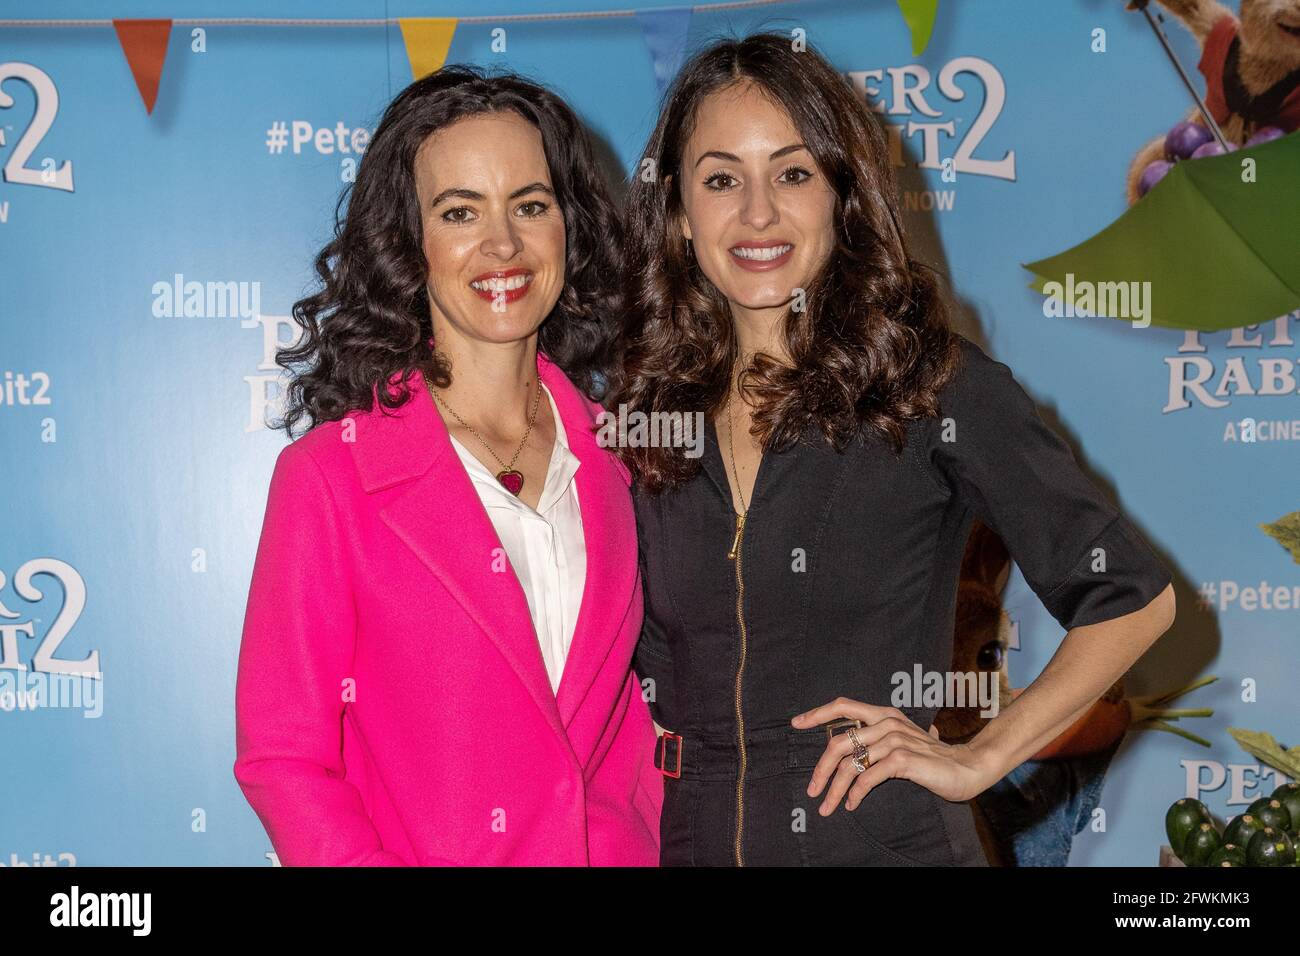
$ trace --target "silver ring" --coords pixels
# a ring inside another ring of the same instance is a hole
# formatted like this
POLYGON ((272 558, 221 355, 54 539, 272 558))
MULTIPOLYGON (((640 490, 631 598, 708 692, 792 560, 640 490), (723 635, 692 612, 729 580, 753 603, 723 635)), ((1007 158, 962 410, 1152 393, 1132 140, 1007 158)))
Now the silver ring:
POLYGON ((857 773, 863 773, 871 764, 869 752, 869 748, 864 747, 861 754, 855 752, 852 757, 852 761, 854 768, 857 773), (865 764, 863 761, 865 757, 865 764))
POLYGON ((862 745, 856 733, 856 728, 851 727, 846 730, 846 734, 849 738, 854 748, 851 758, 855 772, 860 773, 864 772, 870 764, 869 750, 866 746, 862 745), (866 764, 863 763, 862 757, 868 758, 866 764))

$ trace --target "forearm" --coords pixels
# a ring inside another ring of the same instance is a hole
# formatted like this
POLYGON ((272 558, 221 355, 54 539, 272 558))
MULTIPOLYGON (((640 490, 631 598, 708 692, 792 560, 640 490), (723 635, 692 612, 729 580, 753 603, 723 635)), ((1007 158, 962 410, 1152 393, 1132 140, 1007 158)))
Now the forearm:
POLYGON ((235 773, 239 786, 265 828, 282 866, 406 866, 401 857, 384 850, 379 836, 369 818, 354 784, 331 775, 325 767, 298 759, 256 758, 247 755, 252 751, 245 746, 235 764, 235 773))
POLYGON ((262 822, 282 865, 402 865, 402 858, 385 850, 357 786, 348 778, 342 757, 343 687, 354 672, 357 616, 345 532, 347 521, 339 511, 323 471, 302 445, 291 445, 282 450, 274 468, 245 614, 235 687, 236 780, 262 822))
POLYGON ((1072 724, 1168 629, 1174 619, 1172 587, 1168 589, 1140 610, 1106 622, 1071 629, 1043 672, 1021 694, 971 740, 970 747, 985 767, 991 783, 1032 756, 1072 724))

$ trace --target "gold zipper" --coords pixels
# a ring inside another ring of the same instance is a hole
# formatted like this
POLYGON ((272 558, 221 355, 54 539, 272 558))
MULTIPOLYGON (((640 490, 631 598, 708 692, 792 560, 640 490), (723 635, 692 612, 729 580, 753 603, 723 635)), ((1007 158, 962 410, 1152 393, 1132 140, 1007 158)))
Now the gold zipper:
POLYGON ((736 535, 727 557, 735 561, 737 589, 736 612, 740 630, 740 653, 735 682, 735 707, 740 760, 737 781, 737 817, 734 853, 737 866, 744 867, 744 861, 742 844, 744 821, 744 781, 747 764, 747 753, 745 747, 745 732, 742 705, 742 682, 747 650, 747 636, 743 612, 744 586, 742 572, 742 543, 746 514, 737 514, 736 535))

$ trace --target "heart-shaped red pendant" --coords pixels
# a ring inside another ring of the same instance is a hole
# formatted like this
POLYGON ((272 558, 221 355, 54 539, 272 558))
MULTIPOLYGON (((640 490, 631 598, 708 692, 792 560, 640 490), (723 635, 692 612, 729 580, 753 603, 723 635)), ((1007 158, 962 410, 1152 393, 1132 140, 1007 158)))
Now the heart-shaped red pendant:
POLYGON ((515 496, 519 495, 524 483, 524 477, 521 472, 514 470, 506 470, 497 473, 496 477, 500 484, 515 496))

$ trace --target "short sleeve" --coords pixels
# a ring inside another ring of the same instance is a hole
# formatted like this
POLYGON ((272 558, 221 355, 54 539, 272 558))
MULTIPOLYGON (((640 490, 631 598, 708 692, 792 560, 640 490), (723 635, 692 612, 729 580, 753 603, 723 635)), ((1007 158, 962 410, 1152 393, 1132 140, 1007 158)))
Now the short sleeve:
POLYGON ((926 420, 925 457, 945 485, 1003 540, 1027 582, 1054 618, 1067 630, 1116 618, 1143 608, 1172 582, 1169 572, 1138 531, 1082 471, 1068 445, 1041 419, 1033 402, 1005 364, 995 361, 963 336, 961 369, 940 395, 940 416, 926 420))

